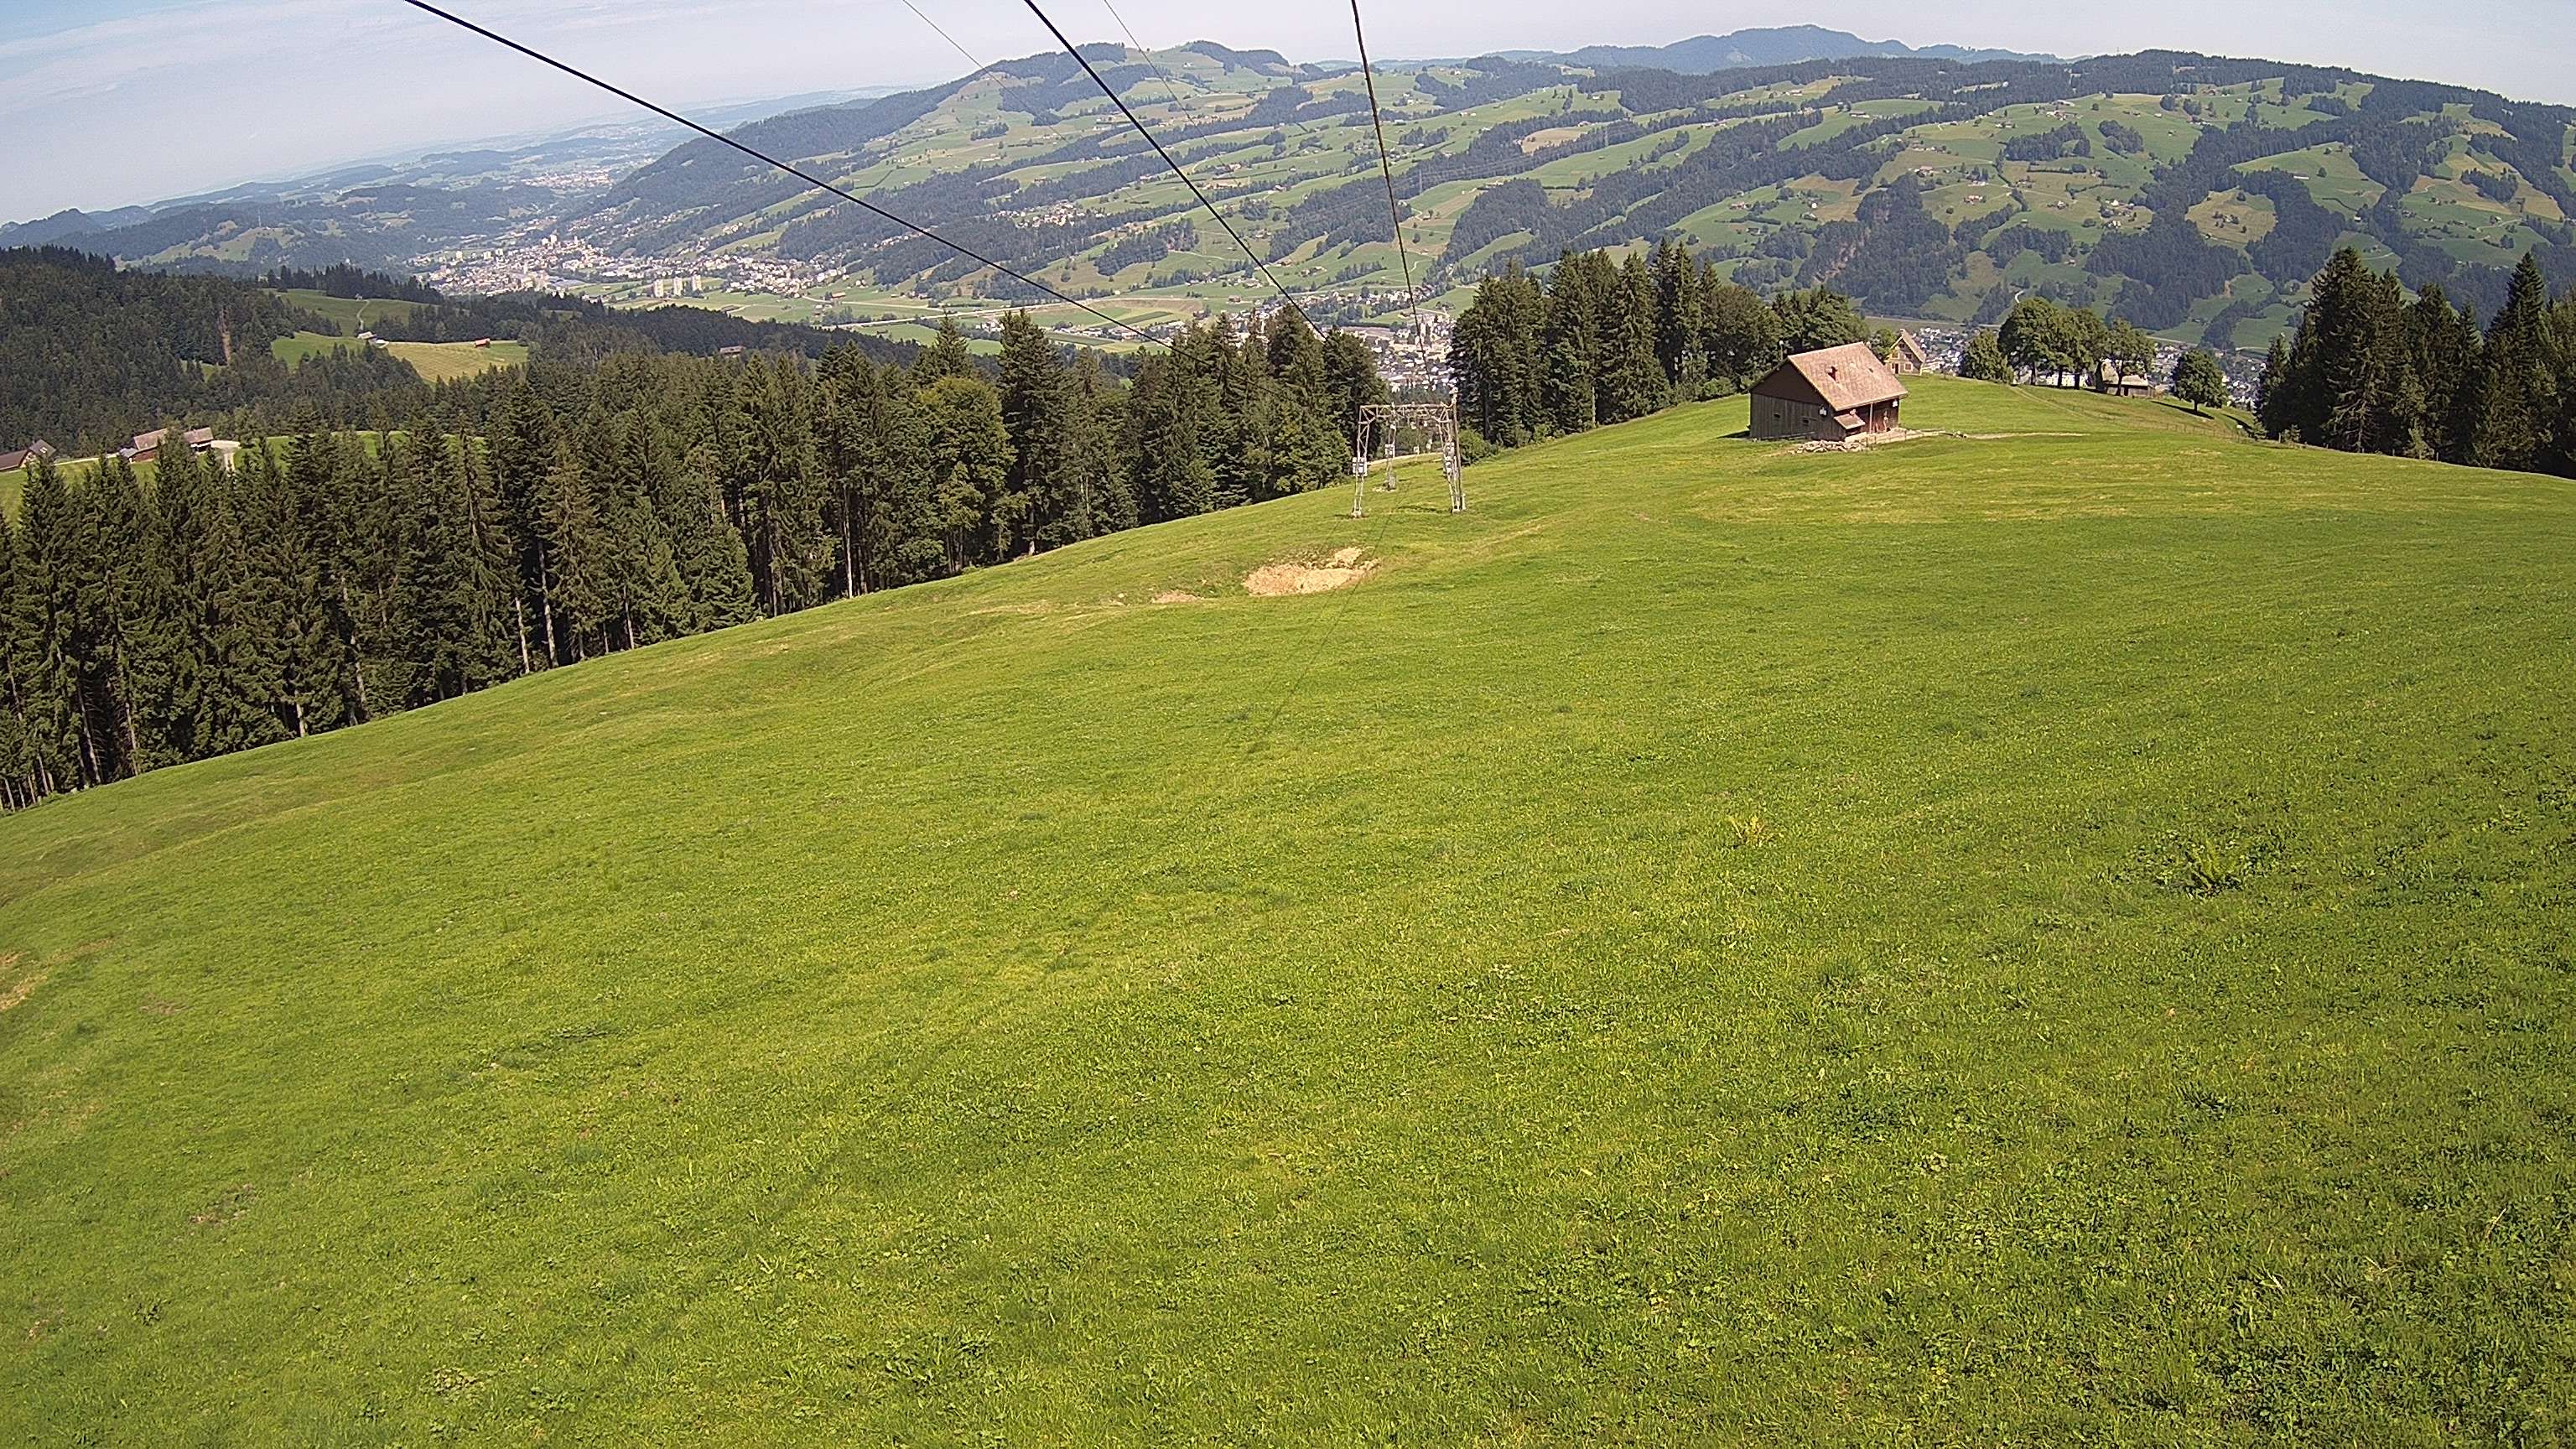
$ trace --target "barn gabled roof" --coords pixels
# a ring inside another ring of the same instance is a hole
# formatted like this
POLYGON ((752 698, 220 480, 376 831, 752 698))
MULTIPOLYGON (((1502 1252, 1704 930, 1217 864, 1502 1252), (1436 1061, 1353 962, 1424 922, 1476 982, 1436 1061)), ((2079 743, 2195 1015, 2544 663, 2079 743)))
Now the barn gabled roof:
POLYGON ((1908 392, 1891 368, 1866 343, 1854 344, 1790 356, 1783 368, 1754 390, 1768 392, 1770 383, 1795 376, 1838 413, 1901 399, 1908 392))

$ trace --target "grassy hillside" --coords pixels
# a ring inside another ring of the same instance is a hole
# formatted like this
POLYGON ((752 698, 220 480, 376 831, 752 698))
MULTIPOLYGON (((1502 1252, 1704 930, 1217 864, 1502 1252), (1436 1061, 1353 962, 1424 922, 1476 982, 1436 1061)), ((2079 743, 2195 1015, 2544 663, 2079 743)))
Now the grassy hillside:
MULTIPOLYGON (((1384 75, 1380 88, 1412 262, 1446 306, 1505 260, 1544 269, 1566 248, 1624 248, 1677 236, 1756 288, 1832 284, 1886 316, 1989 324, 2030 291, 2112 311, 2177 341, 2259 349, 2290 326, 2313 273, 2347 236, 2418 287, 2435 282, 2491 311, 2516 260, 2537 250, 2554 276, 2576 275, 2576 174, 2565 167, 2573 110, 2338 70, 2157 52, 2073 62, 1972 64, 1861 56, 1695 76, 1488 59, 1384 75)), ((902 214, 1013 250, 1074 295, 1195 313, 1237 306, 1268 291, 1222 235, 1163 248, 1162 233, 1198 219, 1195 197, 1150 159, 1087 77, 1046 56, 998 64, 947 87, 760 122, 748 139, 890 201, 902 214)), ((1337 317, 1396 316, 1406 307, 1404 260, 1387 237, 1376 134, 1357 73, 1187 48, 1112 57, 1107 76, 1218 200, 1280 279, 1337 317)), ((785 188, 766 170, 698 139, 616 183, 567 228, 582 240, 762 278, 724 306, 797 320, 972 297, 983 286, 943 249, 857 224, 829 197, 785 188)), ((1048 303, 1050 322, 1089 328, 1092 318, 1048 303)), ((632 280, 610 291, 623 303, 649 295, 632 280)))
POLYGON ((1419 473, 1354 522, 1337 492, 1116 536, 1027 563, 562 671, 368 728, 179 769, 0 821, 0 1435, 33 1442, 1434 1443, 2546 1443, 2575 1433, 2576 652, 2560 622, 2576 579, 2576 484, 2251 444, 2172 408, 1924 381, 1908 421, 1977 435, 1822 457, 1739 441, 1740 400, 1535 448, 1472 471, 1465 518, 1419 473), (1358 586, 1308 597, 1247 597, 1253 567, 1349 548, 1377 563, 1358 586))
MULTIPOLYGON (((468 377, 501 367, 525 365, 529 351, 527 343, 515 341, 496 341, 480 349, 471 343, 388 342, 385 347, 392 355, 411 364, 424 380, 434 383, 468 377)), ((365 345, 351 338, 304 332, 275 340, 270 350, 290 367, 312 356, 365 345)))
POLYGON ((524 342, 496 341, 479 348, 469 342, 451 343, 391 342, 387 348, 394 356, 413 365, 426 381, 437 383, 475 375, 499 368, 524 365, 530 350, 524 342))

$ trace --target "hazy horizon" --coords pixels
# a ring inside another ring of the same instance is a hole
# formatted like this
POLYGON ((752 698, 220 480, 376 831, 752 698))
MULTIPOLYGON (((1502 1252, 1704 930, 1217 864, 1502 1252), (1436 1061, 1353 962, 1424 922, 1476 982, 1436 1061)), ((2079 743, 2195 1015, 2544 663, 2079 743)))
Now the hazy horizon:
MULTIPOLYGON (((393 0, 36 0, 0 20, 0 59, 16 80, 0 92, 0 123, 16 140, 0 163, 0 221, 34 220, 68 208, 98 211, 304 176, 342 166, 648 116, 393 0)), ((1968 0, 1932 9, 1861 0, 1828 15, 1771 0, 1741 5, 1721 21, 1695 6, 1608 0, 1570 16, 1561 7, 1442 1, 1367 8, 1372 53, 1385 59, 1671 43, 1700 35, 1807 23, 1879 40, 2078 55, 2166 48, 2326 65, 2488 89, 2522 100, 2576 103, 2576 76, 2560 57, 2576 38, 2576 9, 2524 0, 2465 0, 2430 34, 2406 3, 2300 0, 2253 15, 2215 0, 2182 0, 2155 14, 2030 13, 1998 0, 1968 0)), ((567 0, 457 0, 458 12, 683 109, 870 87, 935 85, 966 73, 966 57, 894 0, 855 12, 789 0, 567 0)), ((1141 44, 1163 49, 1203 39, 1307 62, 1354 58, 1346 9, 1325 3, 1265 11, 1258 22, 1212 21, 1203 6, 1133 0, 1119 9, 1141 44)), ((983 0, 930 12, 979 63, 1043 52, 1052 42, 1021 6, 983 0)), ((1059 0, 1049 12, 1078 39, 1126 40, 1101 0, 1059 0)))

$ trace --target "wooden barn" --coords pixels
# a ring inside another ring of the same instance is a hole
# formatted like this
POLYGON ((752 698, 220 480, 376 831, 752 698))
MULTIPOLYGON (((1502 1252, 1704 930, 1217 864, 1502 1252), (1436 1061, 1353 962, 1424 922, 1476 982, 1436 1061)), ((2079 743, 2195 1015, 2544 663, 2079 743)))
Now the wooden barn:
POLYGON ((1865 343, 1795 355, 1751 390, 1751 437, 1757 440, 1794 441, 1846 441, 1858 436, 1889 432, 1899 427, 1899 404, 1908 392, 1893 370, 1865 343))

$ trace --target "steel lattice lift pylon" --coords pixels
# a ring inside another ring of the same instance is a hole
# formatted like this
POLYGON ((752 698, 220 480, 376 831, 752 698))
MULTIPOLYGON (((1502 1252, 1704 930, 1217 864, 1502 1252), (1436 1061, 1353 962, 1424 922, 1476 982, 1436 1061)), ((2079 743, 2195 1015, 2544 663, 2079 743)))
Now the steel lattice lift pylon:
POLYGON ((1450 490, 1452 513, 1467 511, 1461 471, 1457 406, 1454 398, 1442 403, 1363 404, 1356 426, 1352 470, 1355 481, 1353 518, 1365 517, 1365 500, 1374 442, 1389 463, 1385 489, 1394 490, 1399 433, 1409 431, 1420 434, 1423 445, 1413 456, 1436 453, 1441 459, 1450 490))

